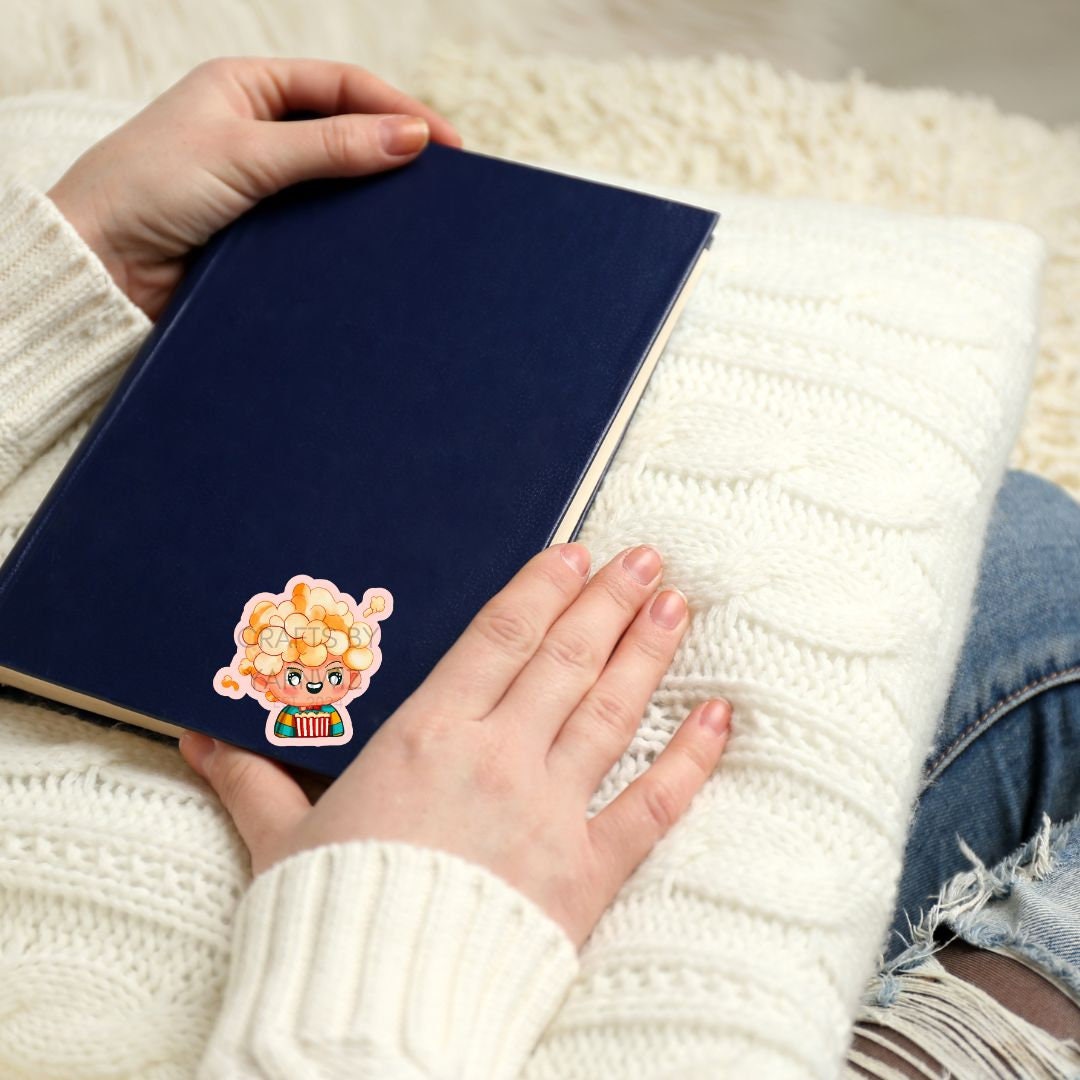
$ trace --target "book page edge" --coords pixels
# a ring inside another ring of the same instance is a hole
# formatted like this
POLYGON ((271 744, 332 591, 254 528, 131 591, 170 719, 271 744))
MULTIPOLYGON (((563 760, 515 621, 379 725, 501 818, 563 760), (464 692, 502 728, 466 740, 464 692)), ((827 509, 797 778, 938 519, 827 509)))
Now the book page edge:
POLYGON ((567 542, 574 532, 592 497, 598 488, 626 430, 678 319, 701 274, 712 246, 702 248, 694 265, 685 279, 682 287, 634 380, 612 421, 591 463, 553 534, 548 546, 567 542))
POLYGON ((6 667, 0 667, 0 683, 48 699, 104 717, 149 730, 178 739, 185 729, 181 727, 112 703, 6 667))

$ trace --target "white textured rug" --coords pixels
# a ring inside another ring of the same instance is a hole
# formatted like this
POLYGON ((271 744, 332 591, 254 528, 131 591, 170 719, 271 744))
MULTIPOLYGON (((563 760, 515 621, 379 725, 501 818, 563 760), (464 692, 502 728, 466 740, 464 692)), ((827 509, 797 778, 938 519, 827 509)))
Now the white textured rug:
MULTIPOLYGON (((323 0, 316 10, 298 0, 51 0, 46 4, 12 4, 0 43, 0 96, 62 87, 136 99, 158 92, 201 59, 228 52, 330 56, 363 64, 436 104, 461 126, 473 148, 508 156, 571 160, 648 180, 749 193, 842 200, 938 214, 964 214, 1024 223, 1044 236, 1051 254, 1044 279, 1040 360, 1030 407, 1012 462, 1080 492, 1080 128, 1055 130, 1025 117, 1003 115, 988 100, 936 91, 888 91, 854 76, 838 82, 813 81, 760 62, 722 53, 710 59, 624 58, 596 60, 535 50, 606 53, 614 41, 641 42, 643 19, 665 24, 650 38, 658 49, 685 46, 688 33, 718 35, 725 16, 694 0, 665 6, 662 16, 630 0, 595 0, 562 10, 536 0, 473 0, 468 5, 422 0, 323 0)), ((783 58, 796 42, 801 63, 826 70, 838 61, 815 37, 810 14, 777 1, 732 17, 726 42, 783 58)))

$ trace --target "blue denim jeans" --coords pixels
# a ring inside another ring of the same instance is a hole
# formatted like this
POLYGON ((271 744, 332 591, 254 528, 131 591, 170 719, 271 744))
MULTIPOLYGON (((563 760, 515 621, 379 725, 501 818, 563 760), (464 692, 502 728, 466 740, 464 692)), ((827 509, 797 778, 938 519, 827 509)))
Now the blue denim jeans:
MULTIPOLYGON (((894 922, 885 954, 895 961, 911 941, 910 930, 948 890, 934 920, 977 946, 1001 948, 1050 974, 1080 1000, 1080 505, 1057 486, 1030 474, 1009 471, 998 494, 987 534, 971 620, 949 697, 925 769, 915 819, 909 836, 894 922)), ((907 951, 917 961, 919 949, 907 951)))

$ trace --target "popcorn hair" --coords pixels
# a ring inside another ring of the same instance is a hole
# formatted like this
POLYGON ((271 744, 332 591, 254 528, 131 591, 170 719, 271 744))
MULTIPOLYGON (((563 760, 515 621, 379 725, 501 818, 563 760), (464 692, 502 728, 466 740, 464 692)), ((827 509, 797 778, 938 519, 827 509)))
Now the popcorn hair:
POLYGON ((369 647, 374 632, 369 624, 358 618, 349 604, 329 589, 300 582, 294 588, 290 598, 280 602, 262 601, 255 606, 241 635, 246 650, 238 665, 239 674, 253 677, 256 673, 272 679, 288 663, 297 663, 307 667, 319 667, 329 659, 338 658, 351 671, 364 671, 374 663, 374 651, 369 647))

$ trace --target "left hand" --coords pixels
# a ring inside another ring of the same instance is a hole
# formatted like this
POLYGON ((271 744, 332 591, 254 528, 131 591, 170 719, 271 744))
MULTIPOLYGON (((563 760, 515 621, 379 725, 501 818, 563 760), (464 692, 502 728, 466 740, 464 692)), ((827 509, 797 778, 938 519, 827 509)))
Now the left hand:
POLYGON ((133 118, 83 154, 48 193, 132 301, 156 319, 183 275, 185 256, 260 200, 293 183, 312 178, 363 175, 409 163, 431 139, 458 147, 462 141, 453 126, 433 110, 357 66, 321 60, 225 58, 201 64, 133 118), (325 118, 277 123, 278 118, 298 110, 327 114, 325 118))

